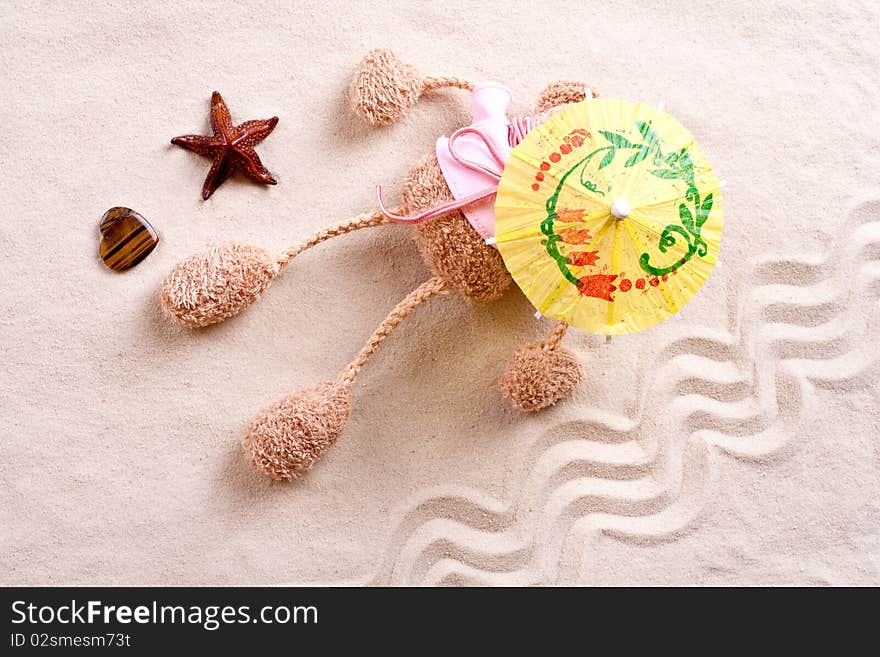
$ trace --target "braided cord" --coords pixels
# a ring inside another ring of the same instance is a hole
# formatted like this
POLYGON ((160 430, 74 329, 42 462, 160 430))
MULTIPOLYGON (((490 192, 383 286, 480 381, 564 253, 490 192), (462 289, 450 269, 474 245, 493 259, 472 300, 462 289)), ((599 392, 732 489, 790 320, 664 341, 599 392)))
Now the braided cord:
POLYGON ((544 351, 552 351, 558 348, 569 327, 565 322, 559 321, 553 330, 541 346, 544 351))
POLYGON ((380 211, 373 211, 358 215, 350 220, 322 230, 282 252, 276 260, 279 266, 279 273, 293 259, 300 253, 329 239, 360 229, 391 223, 380 211))
POLYGON ((453 87, 465 90, 473 90, 474 84, 468 81, 454 76, 429 76, 422 79, 422 94, 444 88, 453 87))
POLYGON ((434 296, 447 293, 448 287, 445 281, 440 277, 433 277, 422 284, 406 296, 389 314, 375 330, 357 356, 340 374, 338 381, 340 385, 347 388, 351 386, 362 368, 383 342, 405 318, 411 314, 415 308, 434 296))

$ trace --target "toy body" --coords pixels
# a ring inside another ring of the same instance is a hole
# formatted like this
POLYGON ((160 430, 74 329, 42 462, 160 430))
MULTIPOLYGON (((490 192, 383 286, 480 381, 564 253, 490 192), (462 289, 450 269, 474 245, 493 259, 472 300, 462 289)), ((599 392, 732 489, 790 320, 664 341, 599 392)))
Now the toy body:
MULTIPOLYGON (((487 243, 461 211, 457 210, 438 218, 416 224, 413 228, 415 242, 428 267, 451 287, 473 302, 486 302, 500 297, 513 281, 498 251, 487 243)), ((404 178, 402 195, 404 212, 414 214, 450 200, 452 196, 435 154, 430 154, 404 178)))
MULTIPOLYGON (((513 282, 498 251, 486 241, 494 228, 493 197, 477 203, 440 213, 411 227, 418 250, 434 275, 401 301, 370 337, 357 357, 335 378, 286 397, 260 412, 243 441, 246 457, 274 479, 293 479, 309 468, 341 434, 351 409, 350 390, 360 370, 399 323, 428 299, 454 290, 475 304, 498 299, 513 282)), ((298 253, 329 239, 355 230, 392 223, 384 213, 375 210, 321 232, 274 257, 258 247, 236 243, 215 246, 180 263, 163 283, 162 300, 169 313, 188 326, 199 327, 226 320, 257 299, 298 253)), ((505 87, 495 84, 474 85, 454 77, 423 78, 387 50, 375 50, 366 56, 351 87, 354 109, 372 124, 389 124, 402 116, 425 93, 449 86, 474 91, 475 123, 487 135, 504 159, 510 152, 506 111, 511 96, 505 87)), ((577 388, 583 372, 572 353, 558 347, 568 326, 558 322, 546 340, 519 349, 498 386, 514 405, 524 411, 534 411, 554 404, 577 388)), ((488 184, 477 175, 455 173, 455 162, 447 159, 448 145, 442 137, 436 149, 407 174, 402 185, 402 207, 395 211, 411 216, 468 196, 477 187, 488 184), (444 171, 455 189, 451 190, 444 171)), ((560 82, 547 86, 534 109, 538 114, 585 98, 588 91, 584 83, 560 82)), ((462 151, 475 160, 485 157, 476 143, 462 139, 462 151)))

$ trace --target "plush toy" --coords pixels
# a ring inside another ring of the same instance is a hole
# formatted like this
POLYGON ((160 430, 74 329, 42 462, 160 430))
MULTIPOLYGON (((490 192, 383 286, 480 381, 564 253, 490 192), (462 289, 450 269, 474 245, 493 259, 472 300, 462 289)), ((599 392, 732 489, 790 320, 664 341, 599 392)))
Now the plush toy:
MULTIPOLYGON (((540 93, 533 116, 509 118, 505 115, 511 93, 498 83, 474 84, 455 77, 420 77, 413 67, 402 62, 389 50, 374 50, 364 58, 351 86, 351 100, 356 113, 373 125, 388 125, 404 116, 423 94, 454 87, 473 93, 474 123, 455 134, 455 149, 446 137, 438 140, 436 151, 422 160, 403 180, 401 208, 386 210, 379 193, 380 209, 319 232, 275 257, 255 246, 239 243, 218 244, 179 263, 163 283, 162 302, 171 315, 188 327, 203 327, 232 317, 254 302, 298 254, 329 239, 360 229, 395 223, 412 224, 413 239, 433 275, 397 304, 369 338, 357 357, 335 377, 282 399, 260 411, 242 443, 247 457, 273 479, 293 479, 309 469, 342 432, 351 410, 351 388, 362 367, 397 326, 420 305, 435 296, 456 292, 477 304, 499 299, 513 281, 492 241, 493 218, 491 158, 502 159, 532 126, 557 108, 597 95, 581 82, 554 82, 540 93)), ((559 346, 568 326, 558 321, 545 340, 519 348, 499 382, 499 388, 515 407, 530 413, 554 404, 576 389, 583 374, 575 355, 559 346)))

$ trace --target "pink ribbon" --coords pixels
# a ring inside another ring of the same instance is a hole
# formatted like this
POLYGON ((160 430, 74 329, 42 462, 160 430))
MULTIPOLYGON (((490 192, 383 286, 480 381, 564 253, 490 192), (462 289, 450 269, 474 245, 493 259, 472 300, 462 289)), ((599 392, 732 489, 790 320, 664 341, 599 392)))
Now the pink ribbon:
MULTIPOLYGON (((417 223, 444 215, 468 206, 497 194, 497 187, 504 170, 504 160, 484 132, 477 127, 467 126, 456 130, 448 140, 448 146, 451 157, 462 166, 485 175, 494 180, 494 184, 480 191, 462 198, 452 200, 414 215, 408 216, 397 215, 389 211, 383 201, 381 185, 377 186, 377 198, 380 211, 391 221, 398 223, 417 223), (462 157, 455 151, 455 141, 464 134, 473 134, 481 139, 497 165, 497 171, 462 157)), ((516 116, 508 125, 508 142, 513 148, 541 121, 532 116, 516 116)))

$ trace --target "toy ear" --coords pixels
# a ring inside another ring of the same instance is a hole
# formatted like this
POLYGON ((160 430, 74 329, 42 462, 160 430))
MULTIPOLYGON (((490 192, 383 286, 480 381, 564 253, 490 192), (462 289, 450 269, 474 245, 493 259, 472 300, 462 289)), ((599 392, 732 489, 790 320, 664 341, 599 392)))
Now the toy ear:
POLYGON ((539 114, 570 103, 576 103, 584 100, 589 96, 594 98, 599 95, 585 83, 577 81, 558 81, 550 84, 542 91, 536 104, 535 112, 539 114))
POLYGON ((423 93, 446 87, 455 87, 465 89, 472 89, 473 85, 469 82, 453 76, 435 77, 421 77, 414 67, 401 61, 390 49, 374 49, 367 54, 362 61, 350 87, 350 98, 355 112, 365 120, 374 125, 388 125, 403 117, 416 103, 423 93))
POLYGON ((424 84, 414 67, 401 61, 392 51, 385 49, 374 49, 367 54, 362 61, 349 90, 354 111, 365 120, 374 125, 384 125, 392 123, 403 116, 416 103, 422 92, 424 84))

